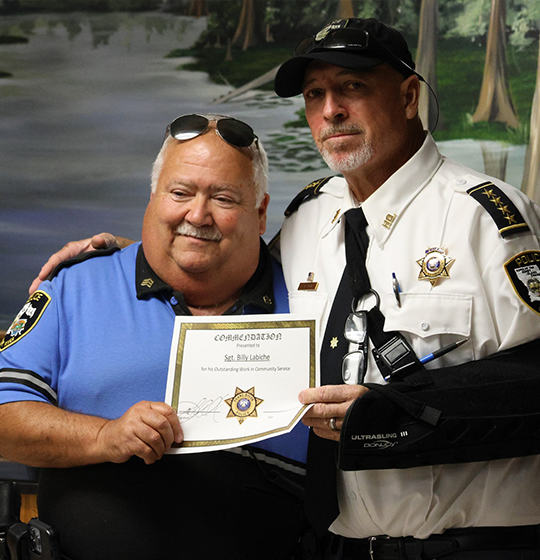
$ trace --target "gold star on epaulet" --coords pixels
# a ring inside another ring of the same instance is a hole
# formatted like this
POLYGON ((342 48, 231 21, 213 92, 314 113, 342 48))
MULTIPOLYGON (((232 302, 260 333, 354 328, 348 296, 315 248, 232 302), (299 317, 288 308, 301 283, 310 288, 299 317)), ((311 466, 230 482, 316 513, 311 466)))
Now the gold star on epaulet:
POLYGON ((490 181, 487 181, 468 189, 467 193, 483 206, 492 217, 499 230, 500 235, 504 238, 518 233, 529 232, 530 228, 523 218, 518 209, 507 194, 500 188, 495 185, 490 181))

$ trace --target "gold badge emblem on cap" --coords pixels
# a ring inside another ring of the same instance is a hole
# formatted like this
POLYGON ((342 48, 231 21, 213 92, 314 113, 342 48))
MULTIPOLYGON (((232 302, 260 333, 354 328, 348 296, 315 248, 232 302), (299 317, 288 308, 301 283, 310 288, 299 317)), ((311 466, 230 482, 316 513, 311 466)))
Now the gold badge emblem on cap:
POLYGON ((446 247, 431 247, 426 249, 424 257, 416 261, 420 268, 421 269, 417 280, 428 280, 433 287, 440 279, 450 278, 449 269, 455 261, 455 259, 447 255, 446 247))
POLYGON ((315 35, 315 41, 319 42, 326 38, 327 35, 331 32, 346 27, 349 21, 348 19, 338 19, 328 24, 315 35))

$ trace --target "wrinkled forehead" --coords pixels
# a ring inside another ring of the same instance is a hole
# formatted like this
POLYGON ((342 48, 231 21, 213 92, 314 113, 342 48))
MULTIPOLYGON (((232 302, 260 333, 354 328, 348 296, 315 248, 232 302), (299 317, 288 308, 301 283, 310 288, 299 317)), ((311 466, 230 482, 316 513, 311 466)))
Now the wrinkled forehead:
POLYGON ((174 160, 178 163, 190 161, 195 163, 200 162, 217 170, 221 167, 228 163, 232 166, 246 165, 252 167, 251 158, 246 149, 235 147, 223 141, 219 136, 216 130, 216 123, 211 121, 206 132, 196 137, 186 141, 171 138, 169 144, 166 149, 166 157, 174 160))

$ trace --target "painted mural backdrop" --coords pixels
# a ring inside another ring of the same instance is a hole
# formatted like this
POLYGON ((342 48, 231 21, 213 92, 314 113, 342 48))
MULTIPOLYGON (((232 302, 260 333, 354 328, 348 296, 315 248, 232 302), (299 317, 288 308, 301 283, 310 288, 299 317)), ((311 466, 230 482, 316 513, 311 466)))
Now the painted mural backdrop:
POLYGON ((139 239, 142 216, 149 194, 149 170, 162 141, 166 124, 179 114, 194 112, 228 113, 251 123, 268 150, 270 161, 271 202, 267 240, 278 231, 286 204, 306 183, 330 173, 314 149, 303 114, 301 98, 279 99, 272 93, 271 82, 276 69, 305 35, 312 34, 335 17, 376 17, 400 29, 408 39, 419 69, 437 95, 438 102, 424 90, 421 107, 423 120, 432 130, 442 152, 472 167, 507 180, 540 202, 540 160, 539 57, 540 1, 531 0, 1 0, 0 5, 0 330, 6 328, 26 299, 27 288, 46 258, 69 240, 106 230, 139 239))

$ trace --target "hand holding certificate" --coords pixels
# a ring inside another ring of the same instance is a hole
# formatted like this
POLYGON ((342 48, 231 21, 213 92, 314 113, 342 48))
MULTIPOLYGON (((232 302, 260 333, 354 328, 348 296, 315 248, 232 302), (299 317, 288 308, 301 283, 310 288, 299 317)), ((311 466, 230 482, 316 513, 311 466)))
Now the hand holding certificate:
POLYGON ((298 402, 298 394, 303 388, 319 386, 316 356, 316 323, 314 319, 289 314, 279 315, 257 315, 218 317, 177 317, 171 350, 166 401, 177 410, 184 433, 184 443, 170 449, 170 453, 190 453, 223 449, 258 441, 291 431, 309 407, 298 402))

